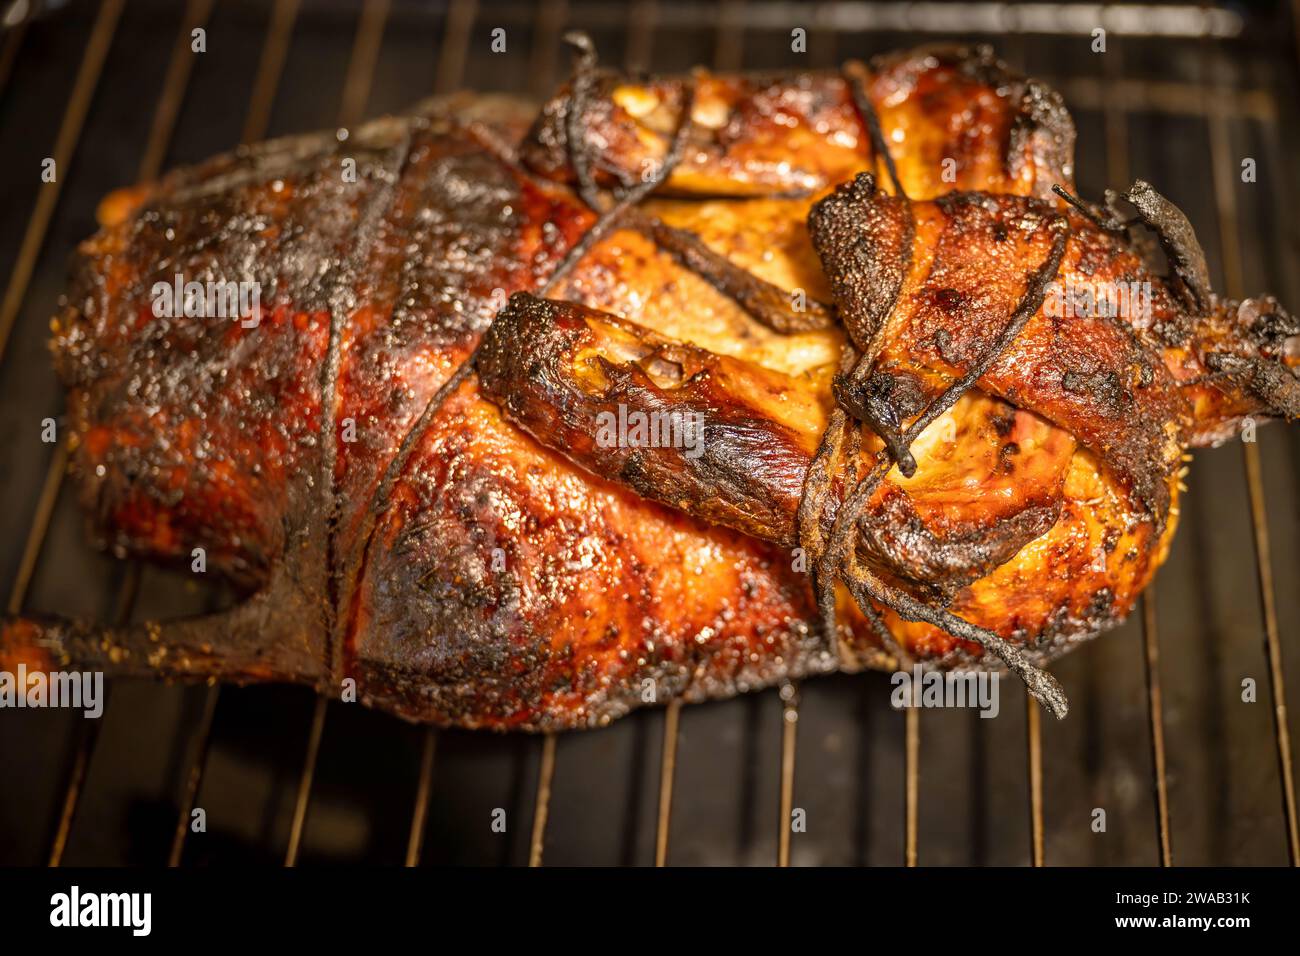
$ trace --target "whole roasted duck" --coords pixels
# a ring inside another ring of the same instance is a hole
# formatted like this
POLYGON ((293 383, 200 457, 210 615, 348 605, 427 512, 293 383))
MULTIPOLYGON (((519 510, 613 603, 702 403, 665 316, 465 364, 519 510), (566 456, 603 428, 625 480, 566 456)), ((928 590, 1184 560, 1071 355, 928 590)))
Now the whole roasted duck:
POLYGON ((1058 717, 1066 699, 1040 665, 1123 618, 1164 558, 1175 527, 1186 449, 1231 437, 1244 420, 1300 415, 1295 321, 1269 297, 1233 302, 1216 296, 1187 218, 1145 182, 1093 204, 1073 194, 1073 123, 1055 92, 1011 73, 985 49, 919 49, 828 73, 635 80, 601 70, 581 35, 573 79, 535 115, 509 99, 457 96, 350 131, 258 144, 108 198, 100 232, 82 246, 54 331, 55 366, 67 386, 76 480, 96 538, 115 553, 215 569, 247 592, 243 603, 213 617, 112 627, 47 618, 7 618, 0 633, 0 664, 186 679, 302 682, 332 695, 353 686, 362 701, 409 719, 456 726, 553 730, 603 724, 644 703, 721 697, 812 673, 919 662, 946 668, 1011 667, 1058 717), (155 287, 176 282, 254 283, 261 303, 244 321, 158 312, 155 287))

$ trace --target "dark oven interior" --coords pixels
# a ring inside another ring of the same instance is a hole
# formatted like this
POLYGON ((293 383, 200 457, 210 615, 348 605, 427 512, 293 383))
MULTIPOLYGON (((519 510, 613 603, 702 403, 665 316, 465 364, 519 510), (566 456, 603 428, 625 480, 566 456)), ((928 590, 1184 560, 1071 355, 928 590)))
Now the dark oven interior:
MULTIPOLYGON (((1282 676, 1300 666, 1300 432, 1270 425, 1257 438, 1196 453, 1173 552, 1142 607, 1124 626, 1055 665, 1076 705, 1067 722, 1044 721, 1015 682, 1004 682, 1000 719, 982 721, 974 710, 893 711, 886 675, 838 676, 706 706, 644 710, 603 730, 548 738, 431 731, 296 690, 117 683, 99 722, 65 711, 7 711, 0 719, 0 862, 15 864, 305 863, 616 864, 1284 864, 1298 852, 1282 676), (190 833, 191 808, 205 810, 207 832, 190 833), (784 826, 794 809, 805 810, 806 833, 784 826), (1241 700, 1246 678, 1259 687, 1255 704, 1241 700), (1106 832, 1093 830, 1094 809, 1106 810, 1106 832)), ((88 548, 73 496, 64 490, 65 447, 40 442, 40 420, 59 413, 62 399, 46 354, 47 328, 74 244, 93 232, 96 201, 113 188, 253 139, 351 123, 459 87, 539 94, 565 72, 564 29, 587 29, 607 62, 663 71, 822 65, 930 40, 987 40, 1014 66, 1062 91, 1079 127, 1078 184, 1086 196, 1145 177, 1188 212, 1208 253, 1216 287, 1232 295, 1268 290, 1300 308, 1297 274, 1297 18, 1288 4, 1092 6, 1003 4, 570 2, 250 0, 12 2, 0 52, 0 190, 3 194, 0 414, 0 570, 10 607, 102 618, 195 614, 229 598, 184 576, 115 560, 88 548), (43 158, 57 160, 58 185, 40 185, 43 158), (807 29, 807 53, 791 53, 792 28, 807 29), (193 28, 206 29, 206 53, 189 52, 193 28), (506 30, 507 53, 491 53, 491 30, 506 30), (1095 27, 1107 28, 1106 52, 1092 52, 1095 27), (1256 181, 1242 182, 1243 160, 1254 159, 1256 181)))

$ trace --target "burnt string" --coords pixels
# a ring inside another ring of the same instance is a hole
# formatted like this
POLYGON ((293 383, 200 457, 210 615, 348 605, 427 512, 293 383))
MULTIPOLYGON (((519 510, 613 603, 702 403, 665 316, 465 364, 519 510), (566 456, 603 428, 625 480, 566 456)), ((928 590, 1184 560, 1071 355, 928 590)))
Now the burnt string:
MULTIPOLYGON (((874 161, 884 163, 896 196, 904 202, 907 214, 906 229, 902 243, 906 257, 902 270, 904 277, 910 271, 915 237, 915 221, 909 196, 903 186, 891 153, 885 140, 879 118, 867 89, 868 74, 863 64, 852 62, 845 65, 841 75, 860 120, 866 128, 872 145, 874 161)), ((846 399, 858 394, 865 388, 874 370, 877 357, 884 344, 884 335, 888 322, 887 316, 872 333, 870 341, 861 344, 862 354, 855 365, 841 372, 834 384, 833 392, 843 391, 846 399)), ((854 416, 869 425, 889 450, 904 476, 909 477, 916 472, 916 463, 896 426, 877 417, 873 412, 869 403, 863 403, 854 416)), ((837 404, 847 409, 849 404, 836 394, 837 404)))
MULTIPOLYGON (((1043 264, 1028 279, 1025 292, 1002 332, 957 381, 951 384, 901 433, 867 421, 885 446, 876 453, 869 470, 846 495, 834 517, 829 536, 822 534, 837 463, 842 480, 860 472, 863 464, 857 425, 850 425, 850 417, 837 404, 807 473, 797 521, 800 544, 814 556, 813 583, 821 625, 831 652, 838 658, 839 644, 835 602, 835 582, 842 580, 878 635, 888 631, 874 606, 887 607, 906 619, 928 623, 994 654, 1024 681, 1031 694, 1059 719, 1069 711, 1063 690, 1052 676, 1031 663, 1022 650, 991 631, 979 627, 942 608, 934 608, 886 582, 857 560, 855 528, 888 470, 897 464, 904 474, 913 474, 916 466, 908 447, 931 423, 954 406, 1007 350, 1042 304, 1049 285, 1057 276, 1069 235, 1069 220, 1056 214, 1044 223, 1054 238, 1043 264)), ((843 75, 854 104, 867 129, 878 159, 884 162, 896 195, 909 203, 858 65, 849 65, 843 75)), ((847 343, 840 370, 851 368, 850 377, 864 381, 876 361, 884 322, 861 356, 847 343)))
MULTIPOLYGON (((1113 210, 1109 210, 1109 216, 1101 216, 1100 207, 1087 202, 1069 192, 1059 184, 1052 184, 1052 191, 1083 217, 1105 233, 1122 234, 1141 220, 1137 218, 1124 219, 1118 216, 1113 210)), ((1114 196, 1108 190, 1108 197, 1114 196)))
POLYGON ((853 104, 867 129, 876 158, 884 163, 895 193, 899 197, 907 199, 907 194, 903 187, 893 158, 888 148, 877 112, 866 88, 865 67, 856 61, 845 64, 842 75, 848 87, 853 104))
MULTIPOLYGON (((839 459, 848 415, 836 408, 810 471, 800 512, 801 543, 814 555, 816 571, 814 577, 820 620, 829 640, 838 648, 834 586, 837 577, 843 579, 861 609, 875 602, 910 620, 925 622, 994 653, 1023 680, 1031 693, 1059 719, 1069 710, 1063 691, 1051 675, 1033 665, 1019 648, 987 629, 981 628, 943 609, 931 607, 902 590, 888 585, 868 568, 857 563, 855 528, 881 481, 897 461, 889 445, 877 452, 870 469, 845 497, 835 515, 828 539, 821 533, 834 461, 839 459)), ((1003 331, 958 380, 942 392, 899 437, 906 448, 931 424, 954 405, 1007 350, 1042 304, 1049 286, 1059 271, 1069 235, 1068 220, 1058 215, 1046 220, 1046 228, 1054 234, 1051 247, 1041 266, 1030 276, 1024 294, 1003 331)), ((846 455, 845 474, 859 472, 861 459, 846 455)))

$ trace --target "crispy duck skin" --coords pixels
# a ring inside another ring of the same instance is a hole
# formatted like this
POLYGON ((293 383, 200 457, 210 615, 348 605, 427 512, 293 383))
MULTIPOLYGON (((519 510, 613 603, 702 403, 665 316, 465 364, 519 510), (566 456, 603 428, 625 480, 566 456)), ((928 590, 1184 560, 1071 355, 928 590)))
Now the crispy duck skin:
MULTIPOLYGON (((715 698, 834 668, 893 666, 899 656, 986 667, 978 645, 883 607, 888 642, 843 590, 836 646, 819 631, 811 576, 792 559, 803 479, 837 403, 904 423, 916 402, 970 368, 1069 222, 1063 269, 1145 277, 1138 254, 1050 191, 1072 183, 1073 125, 1055 93, 1009 73, 985 51, 926 49, 840 72, 769 77, 704 76, 637 84, 602 75, 586 111, 569 116, 563 92, 535 118, 507 101, 465 97, 363 125, 341 143, 332 133, 259 144, 108 198, 101 208, 102 231, 82 245, 54 331, 55 366, 67 387, 74 476, 96 540, 116 553, 188 566, 194 549, 249 594, 235 609, 208 617, 114 628, 53 618, 7 617, 0 629, 0 662, 191 679, 294 681, 334 694, 351 677, 363 702, 412 720, 476 728, 550 730, 600 725, 644 703, 715 698), (592 440, 591 417, 618 404, 704 414, 701 456, 605 449, 592 440), (628 185, 671 165, 656 194, 595 242, 541 299, 509 296, 541 289, 599 217, 579 196, 568 127, 578 130, 601 187, 628 185), (152 287, 184 279, 259 283, 258 323, 153 314, 152 287), (854 91, 858 76, 916 220, 906 266, 887 258, 902 242, 885 227, 899 199, 854 91), (865 391, 835 384, 843 348, 872 337, 898 386, 865 391), (753 317, 797 290, 827 318, 771 328, 753 317), (894 272, 878 274, 834 253, 877 248, 894 272), (688 101, 692 122, 676 166, 670 144, 688 101), (989 262, 944 244, 955 229, 989 262), (818 241, 838 228, 855 236, 843 249, 818 241), (894 278, 902 309, 882 301, 894 278), (356 160, 355 183, 339 173, 344 159, 356 160), (992 291, 976 303, 981 267, 992 291)), ((1177 451, 1228 435, 1243 416, 1295 415, 1289 318, 1268 299, 1190 309, 1184 288, 1160 281, 1160 321, 1142 328, 1099 322, 1083 333, 1035 314, 1008 354, 911 443, 915 474, 889 473, 856 523, 855 554, 890 582, 1028 648, 1042 661, 1122 618, 1162 559, 1175 524, 1177 451), (1007 356, 1038 362, 1032 382, 1007 356)), ((857 473, 837 476, 825 528, 857 473)), ((862 446, 873 453, 882 443, 863 425, 862 446)))
MULTIPOLYGON (((814 193, 845 181, 868 166, 874 150, 843 73, 720 76, 698 69, 693 76, 634 83, 610 71, 599 75, 597 95, 582 122, 586 140, 596 152, 595 179, 603 185, 632 185, 666 156, 688 85, 694 87, 690 146, 660 191, 666 195, 748 197, 814 193)), ((1073 184, 1074 126, 1060 97, 1040 82, 1012 74, 987 48, 934 46, 887 55, 874 62, 863 82, 888 140, 906 194, 927 198, 955 189, 1048 196, 1053 183, 1073 184)), ((523 163, 543 176, 572 184, 576 176, 567 154, 568 87, 545 104, 519 154, 523 163)))

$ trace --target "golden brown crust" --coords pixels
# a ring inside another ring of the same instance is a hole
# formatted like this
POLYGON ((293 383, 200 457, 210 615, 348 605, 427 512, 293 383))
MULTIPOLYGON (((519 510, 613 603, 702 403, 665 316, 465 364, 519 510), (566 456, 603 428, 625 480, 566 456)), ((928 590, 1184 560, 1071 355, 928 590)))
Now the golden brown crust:
MULTIPOLYGON (((843 73, 714 75, 700 69, 690 78, 668 78, 633 84, 613 73, 603 74, 583 126, 595 158, 598 183, 632 185, 666 155, 689 84, 694 86, 694 127, 687 152, 666 183, 666 193, 736 197, 813 193, 847 180, 877 165, 870 138, 843 73)), ((1074 127, 1059 96, 1038 82, 1014 74, 985 47, 932 46, 878 58, 867 73, 866 88, 890 144, 904 188, 911 197, 931 197, 953 189, 982 190, 1049 197, 1051 184, 1071 185, 1074 127)), ((565 127, 569 100, 567 86, 545 104, 520 153, 525 164, 540 174, 571 183, 565 127)))

